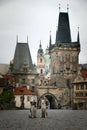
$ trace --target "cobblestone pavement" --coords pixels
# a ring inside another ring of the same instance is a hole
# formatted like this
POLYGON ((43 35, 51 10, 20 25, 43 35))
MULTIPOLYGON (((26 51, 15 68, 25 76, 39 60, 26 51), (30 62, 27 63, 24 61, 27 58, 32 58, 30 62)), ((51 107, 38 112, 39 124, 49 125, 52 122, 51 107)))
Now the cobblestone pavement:
POLYGON ((29 115, 29 110, 0 110, 0 130, 87 130, 87 110, 48 110, 48 117, 46 118, 41 118, 40 115, 40 110, 37 110, 37 118, 33 118, 33 119, 28 117, 29 115))

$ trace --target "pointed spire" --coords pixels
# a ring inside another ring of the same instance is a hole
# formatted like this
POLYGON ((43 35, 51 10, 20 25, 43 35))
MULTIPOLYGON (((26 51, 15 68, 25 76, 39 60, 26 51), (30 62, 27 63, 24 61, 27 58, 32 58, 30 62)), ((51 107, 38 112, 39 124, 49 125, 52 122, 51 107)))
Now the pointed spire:
POLYGON ((59 13, 61 8, 60 6, 61 4, 59 2, 59 13))
POLYGON ((50 38, 49 42, 49 46, 50 48, 52 44, 51 35, 51 30, 50 32, 50 38))
POLYGON ((16 43, 18 43, 18 34, 16 37, 16 43))
POLYGON ((45 54, 48 54, 49 52, 49 48, 47 44, 47 47, 45 51, 45 54))
POLYGON ((78 30, 77 39, 77 43, 80 43, 79 32, 79 27, 78 25, 78 30))
POLYGON ((40 43, 39 48, 42 48, 41 41, 40 39, 40 43))
POLYGON ((57 30, 58 26, 56 26, 56 37, 55 42, 57 45, 57 36, 58 28, 57 30))
POLYGON ((27 36, 27 44, 28 42, 28 34, 27 36))
POLYGON ((67 13, 69 10, 69 4, 67 4, 67 13))
POLYGON ((41 41, 40 39, 39 50, 38 48, 38 53, 43 53, 42 44, 41 46, 41 41))

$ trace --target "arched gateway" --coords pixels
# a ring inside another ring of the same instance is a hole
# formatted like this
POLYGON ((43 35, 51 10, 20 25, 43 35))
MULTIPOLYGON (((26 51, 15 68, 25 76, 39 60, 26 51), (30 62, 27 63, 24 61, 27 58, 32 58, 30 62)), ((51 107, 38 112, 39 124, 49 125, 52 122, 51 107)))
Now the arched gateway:
POLYGON ((37 98, 38 96, 37 104, 39 109, 40 108, 41 100, 44 96, 45 97, 48 103, 47 105, 49 109, 58 109, 58 105, 61 104, 61 106, 65 105, 69 102, 68 89, 69 88, 63 87, 63 90, 61 87, 61 89, 56 86, 38 86, 37 91, 37 96, 38 94, 37 98))
POLYGON ((47 105, 49 109, 57 109, 58 107, 58 101, 56 97, 51 93, 46 93, 42 95, 41 95, 38 100, 38 106, 40 109, 40 104, 41 100, 43 97, 46 98, 47 102, 47 105))

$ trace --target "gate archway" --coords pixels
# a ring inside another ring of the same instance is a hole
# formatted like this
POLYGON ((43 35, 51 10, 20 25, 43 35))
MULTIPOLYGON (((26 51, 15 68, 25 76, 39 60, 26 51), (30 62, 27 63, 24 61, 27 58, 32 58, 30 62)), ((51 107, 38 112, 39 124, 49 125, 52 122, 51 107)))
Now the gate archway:
POLYGON ((47 104, 49 109, 57 109, 58 107, 58 100, 57 99, 53 94, 49 93, 44 93, 46 94, 41 95, 41 97, 39 97, 38 102, 38 106, 40 109, 41 100, 44 96, 48 102, 48 104, 47 104))

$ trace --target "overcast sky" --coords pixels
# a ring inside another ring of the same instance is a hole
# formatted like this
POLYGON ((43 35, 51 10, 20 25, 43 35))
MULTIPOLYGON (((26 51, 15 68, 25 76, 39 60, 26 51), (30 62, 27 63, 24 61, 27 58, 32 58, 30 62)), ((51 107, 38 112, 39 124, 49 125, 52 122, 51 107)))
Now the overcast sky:
POLYGON ((58 24, 59 8, 59 2, 61 5, 61 12, 64 11, 66 12, 67 10, 67 4, 69 4, 69 16, 71 31, 72 41, 76 41, 77 39, 77 29, 79 25, 80 40, 81 44, 81 51, 79 57, 79 63, 87 63, 87 0, 0 0, 0 63, 5 63, 9 64, 12 59, 13 59, 15 51, 16 43, 16 36, 18 35, 19 42, 27 42, 27 36, 28 34, 28 38, 30 50, 33 62, 33 63, 37 63, 37 51, 39 47, 40 41, 41 39, 42 46, 45 51, 46 48, 48 44, 49 46, 49 39, 50 31, 51 29, 52 42, 54 45, 55 41, 56 33, 56 29, 58 24))

